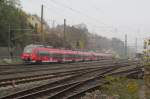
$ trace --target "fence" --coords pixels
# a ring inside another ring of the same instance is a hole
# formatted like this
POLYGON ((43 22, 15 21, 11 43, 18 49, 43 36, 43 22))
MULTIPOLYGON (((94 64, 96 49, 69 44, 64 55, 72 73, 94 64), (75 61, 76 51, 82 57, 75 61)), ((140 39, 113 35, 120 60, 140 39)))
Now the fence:
MULTIPOLYGON (((8 47, 0 47, 0 56, 1 60, 3 58, 9 58, 9 54, 8 47)), ((13 58, 16 58, 20 56, 23 50, 20 48, 14 48, 13 53, 13 58)))

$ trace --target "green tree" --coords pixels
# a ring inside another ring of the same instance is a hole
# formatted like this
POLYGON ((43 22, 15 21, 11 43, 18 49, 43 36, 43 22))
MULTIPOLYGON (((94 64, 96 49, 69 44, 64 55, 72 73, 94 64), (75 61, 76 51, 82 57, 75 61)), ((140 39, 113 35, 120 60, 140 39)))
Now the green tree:
MULTIPOLYGON (((18 0, 0 0, 0 45, 3 46, 7 46, 8 42, 8 37, 9 29, 9 25, 10 27, 12 38, 14 35, 14 39, 16 37, 21 37, 19 36, 26 34, 24 33, 28 31, 21 30, 28 27, 27 18, 27 17, 26 13, 21 10, 20 7, 20 1, 18 0), (19 30, 14 30, 17 29, 19 30)), ((12 42, 19 42, 16 44, 18 44, 22 45, 24 43, 22 42, 26 42, 22 39, 18 39, 12 42)))

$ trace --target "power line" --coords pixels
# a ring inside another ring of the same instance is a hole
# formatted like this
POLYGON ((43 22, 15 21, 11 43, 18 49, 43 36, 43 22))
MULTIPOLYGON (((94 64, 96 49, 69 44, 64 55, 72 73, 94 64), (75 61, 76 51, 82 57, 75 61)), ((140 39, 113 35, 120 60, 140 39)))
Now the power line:
MULTIPOLYGON (((99 22, 101 24, 108 26, 108 25, 104 23, 97 19, 95 19, 95 18, 90 16, 86 14, 81 12, 81 11, 75 9, 67 5, 61 3, 54 0, 51 0, 51 2, 57 5, 59 5, 70 10, 83 16, 94 20, 96 23, 99 22)), ((114 27, 110 26, 111 27, 113 28, 114 27)))
POLYGON ((137 52, 137 47, 138 49, 137 42, 137 37, 135 40, 135 52, 137 52))
MULTIPOLYGON (((113 27, 109 26, 98 26, 90 22, 85 22, 89 24, 87 25, 91 25, 91 26, 98 29, 107 28, 108 29, 113 27)), ((52 9, 45 4, 44 5, 47 9, 52 10, 52 9)), ((63 11, 62 9, 61 12, 63 11)), ((61 14, 60 12, 59 14, 61 14)), ((63 17, 63 19, 64 19, 64 18, 63 17)), ((70 20, 69 19, 69 21, 70 21, 70 20)))
POLYGON ((127 34, 125 34, 125 55, 126 57, 128 53, 127 52, 127 34))
MULTIPOLYGON (((92 2, 90 2, 91 6, 98 12, 102 12, 102 10, 100 8, 96 7, 97 6, 93 3, 93 0, 92 1, 92 2)), ((89 0, 89 1, 90 1, 90 0, 89 0)))
MULTIPOLYGON (((94 25, 96 24, 92 22, 94 21, 90 22, 90 20, 89 20, 85 22, 88 24, 86 25, 92 27, 99 31, 100 32, 105 32, 112 33, 116 30, 111 26, 102 26, 94 25)), ((56 1, 52 2, 44 2, 46 3, 44 6, 49 10, 47 11, 52 11, 52 8, 49 7, 49 5, 46 4, 50 4, 52 4, 50 5, 54 4, 58 6, 58 4, 57 3, 53 3, 56 1)), ((83 12, 78 12, 73 10, 73 12, 71 9, 71 12, 76 13, 85 17, 89 19, 90 18, 91 19, 91 17, 90 16, 86 16, 81 13, 83 12)), ((60 14, 65 11, 59 8, 59 10, 62 10, 58 13, 60 14)), ((95 20, 95 18, 93 19, 92 17, 92 20, 97 21, 95 22, 98 23, 97 19, 95 20)), ((70 8, 62 6, 65 8, 70 10, 70 8)), ((71 15, 69 14, 64 14, 67 15, 68 18, 68 15, 71 15)), ((65 16, 63 19, 66 18, 65 16)), ((70 16, 69 16, 69 17, 73 18, 70 16)), ((68 21, 70 21, 69 19, 68 21)), ((54 5, 53 7, 54 8, 54 5)), ((55 8, 56 8, 56 7, 55 6, 55 8)), ((57 8, 58 8, 58 7, 57 6, 57 8)), ((73 21, 73 23, 74 23, 74 22, 73 21)), ((69 23, 68 22, 68 24, 69 24, 69 23)), ((103 23, 103 25, 104 25, 104 24, 103 23)), ((106 24, 105 23, 105 25, 106 25, 106 24)), ((92 32, 92 31, 91 30, 91 32, 92 32)), ((54 10, 54 9, 53 9, 53 10, 54 10)))
MULTIPOLYGON (((44 5, 47 9, 56 13, 59 14, 63 15, 61 12, 63 12, 64 12, 62 9, 57 8, 57 9, 56 8, 56 7, 52 5, 52 4, 50 5, 54 7, 52 7, 50 9, 49 5, 46 4, 48 3, 44 4, 44 5), (58 9, 59 10, 60 10, 62 11, 60 12, 61 11, 58 12, 57 10, 58 9), (55 9, 52 8, 54 8, 55 7, 55 9)), ((65 13, 65 15, 66 15, 66 14, 65 13)))

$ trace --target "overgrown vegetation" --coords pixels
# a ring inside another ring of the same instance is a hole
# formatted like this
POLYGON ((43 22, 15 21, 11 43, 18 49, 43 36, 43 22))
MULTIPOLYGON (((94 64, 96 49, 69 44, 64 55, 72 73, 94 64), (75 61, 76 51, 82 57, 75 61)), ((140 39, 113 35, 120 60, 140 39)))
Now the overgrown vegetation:
POLYGON ((145 93, 146 95, 146 99, 150 99, 150 40, 145 40, 144 45, 144 49, 143 54, 144 52, 143 60, 144 70, 145 70, 144 74, 144 78, 146 89, 145 87, 146 91, 145 93))
POLYGON ((118 99, 140 99, 139 97, 139 93, 141 85, 141 83, 139 83, 139 81, 131 79, 123 78, 124 77, 119 78, 121 77, 116 77, 108 76, 107 78, 106 76, 106 81, 109 83, 103 86, 102 87, 102 92, 108 95, 109 96, 118 96, 118 99))

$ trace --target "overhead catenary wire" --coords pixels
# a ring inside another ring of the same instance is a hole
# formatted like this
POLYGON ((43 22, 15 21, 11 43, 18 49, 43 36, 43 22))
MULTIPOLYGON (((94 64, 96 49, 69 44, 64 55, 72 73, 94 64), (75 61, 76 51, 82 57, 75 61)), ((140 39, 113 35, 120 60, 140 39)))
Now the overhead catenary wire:
POLYGON ((62 6, 69 9, 74 12, 76 13, 80 13, 79 14, 94 20, 97 22, 99 22, 102 23, 100 24, 107 25, 105 23, 101 22, 100 21, 100 20, 97 19, 86 14, 80 11, 68 6, 68 5, 63 4, 59 2, 56 2, 56 0, 51 0, 53 3, 58 4, 61 6, 62 6))
POLYGON ((98 13, 102 13, 102 9, 101 9, 94 4, 96 3, 92 3, 95 1, 93 0, 88 0, 90 3, 93 9, 94 8, 98 13), (93 2, 90 2, 91 1, 93 2))
MULTIPOLYGON (((113 31, 113 28, 111 26, 98 26, 98 25, 93 24, 92 22, 85 22, 88 23, 88 25, 92 26, 94 28, 98 29, 98 30, 104 30, 105 31, 104 28, 106 28, 109 31, 112 32, 113 31), (109 29, 111 29, 110 31, 109 29), (112 28, 112 29, 111 28, 112 28)), ((48 9, 48 11, 51 11, 55 9, 51 8, 47 4, 50 4, 50 3, 46 2, 46 4, 44 4, 45 8, 47 8, 48 9)), ((58 14, 64 15, 62 14, 62 11, 65 12, 62 9, 57 9, 57 10, 61 10, 60 13, 59 13, 55 10, 55 14, 57 12, 58 14)), ((89 18, 89 17, 86 17, 86 18, 89 18)), ((71 21, 71 20, 68 20, 68 21, 71 21)), ((64 17, 62 19, 64 19, 64 17)), ((56 9, 56 7, 55 8, 56 9)), ((67 16, 67 17, 69 17, 67 16)), ((52 4, 51 5, 52 5, 52 4)), ((53 6, 54 7, 54 6, 53 6)), ((68 8, 67 9, 68 9, 68 8)), ((79 14, 79 13, 78 14, 79 14)), ((67 14, 68 15, 68 14, 67 14)), ((81 15, 81 14, 80 14, 81 15)), ((70 16, 71 17, 71 16, 70 16)), ((58 21, 58 20, 57 21, 58 21)), ((97 23, 97 22, 96 22, 97 23)), ((68 23, 69 24, 69 23, 68 23)))
MULTIPOLYGON (((83 16, 89 19, 91 19, 97 23, 98 23, 111 28, 111 27, 114 28, 114 27, 106 24, 97 19, 86 14, 82 12, 71 7, 65 4, 58 2, 55 0, 51 0, 52 3, 63 7, 64 8, 68 9, 73 12, 83 16)), ((49 3, 48 1, 47 3, 49 3)))

